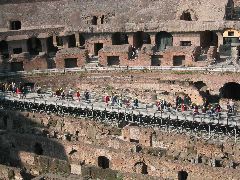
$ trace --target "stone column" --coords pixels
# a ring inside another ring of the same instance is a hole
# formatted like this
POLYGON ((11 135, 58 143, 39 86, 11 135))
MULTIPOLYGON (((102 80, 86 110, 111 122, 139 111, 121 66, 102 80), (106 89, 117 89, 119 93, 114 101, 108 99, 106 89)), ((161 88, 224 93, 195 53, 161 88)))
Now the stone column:
POLYGON ((68 36, 64 36, 62 37, 63 41, 63 48, 68 48, 69 46, 69 37, 68 36))
POLYGON ((40 39, 42 48, 42 52, 45 52, 47 54, 48 53, 48 49, 47 38, 42 38, 40 39))
POLYGON ((75 33, 76 45, 76 47, 80 47, 80 37, 79 33, 75 33))

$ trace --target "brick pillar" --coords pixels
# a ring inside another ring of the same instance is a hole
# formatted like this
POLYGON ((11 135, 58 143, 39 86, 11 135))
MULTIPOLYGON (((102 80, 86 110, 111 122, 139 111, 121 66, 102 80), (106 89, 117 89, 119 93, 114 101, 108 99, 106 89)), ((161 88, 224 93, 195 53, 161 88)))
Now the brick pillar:
POLYGON ((223 45, 223 36, 222 32, 218 32, 216 33, 218 37, 218 51, 219 53, 219 49, 220 45, 223 45))
POLYGON ((63 48, 68 48, 69 46, 69 37, 68 36, 64 36, 62 37, 63 41, 63 48))
POLYGON ((56 48, 57 46, 57 36, 55 35, 53 35, 53 44, 56 48))
POLYGON ((42 52, 45 52, 47 54, 48 53, 48 49, 47 38, 42 38, 41 40, 40 38, 42 48, 42 52))
POLYGON ((156 45, 156 34, 150 34, 151 43, 152 45, 156 45))
POLYGON ((130 45, 133 45, 133 35, 135 34, 129 34, 128 37, 128 41, 130 45))
POLYGON ((13 50, 12 45, 10 40, 8 43, 8 49, 9 55, 10 57, 13 53, 13 50))
POLYGON ((80 38, 79 33, 75 33, 76 45, 76 47, 80 47, 80 38))
POLYGON ((23 52, 28 52, 27 40, 21 40, 22 53, 23 52))

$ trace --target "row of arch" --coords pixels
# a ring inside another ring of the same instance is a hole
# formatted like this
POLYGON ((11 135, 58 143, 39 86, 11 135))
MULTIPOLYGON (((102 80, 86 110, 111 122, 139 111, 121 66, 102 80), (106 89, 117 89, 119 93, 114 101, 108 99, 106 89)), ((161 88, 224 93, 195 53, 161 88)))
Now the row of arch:
MULTIPOLYGON (((141 48, 143 44, 152 44, 152 40, 155 40, 156 49, 161 51, 162 50, 166 49, 167 46, 173 46, 173 38, 172 34, 165 31, 158 32, 155 36, 154 39, 151 39, 151 36, 147 33, 142 31, 138 31, 133 34, 133 40, 132 45, 137 48, 141 48)), ((30 54, 35 55, 42 51, 42 45, 40 40, 36 37, 32 37, 27 40, 27 42, 28 50, 30 54)), ((120 45, 129 44, 129 38, 127 33, 119 32, 115 32, 117 33, 113 33, 111 38, 112 40, 112 45, 120 45)), ((218 45, 217 38, 218 40, 217 34, 211 31, 206 31, 201 33, 202 40, 201 41, 206 44, 211 45, 217 46, 218 45)), ((74 47, 76 47, 76 38, 74 33, 73 35, 71 35, 67 36, 68 46, 69 48, 74 47)), ((51 53, 51 51, 56 52, 58 48, 53 45, 53 37, 48 37, 47 42, 48 49, 51 53)), ((3 54, 7 54, 8 50, 8 46, 6 41, 0 41, 0 53, 3 54)), ((79 43, 80 47, 84 47, 85 45, 85 40, 86 42, 84 35, 80 34, 79 35, 79 43)), ((58 46, 63 46, 64 42, 63 41, 63 37, 59 36, 56 36, 57 47, 58 46)))
MULTIPOLYGON (((170 33, 164 31, 157 33, 155 36, 155 42, 158 50, 163 50, 168 46, 172 46, 173 44, 173 37, 170 33)), ((151 38, 149 34, 142 31, 137 31, 139 32, 134 33, 133 38, 133 46, 137 48, 141 47, 144 44, 151 44, 151 38)), ((118 45, 129 44, 128 37, 129 36, 125 33, 124 33, 117 32, 112 35, 112 44, 114 45, 118 45)))

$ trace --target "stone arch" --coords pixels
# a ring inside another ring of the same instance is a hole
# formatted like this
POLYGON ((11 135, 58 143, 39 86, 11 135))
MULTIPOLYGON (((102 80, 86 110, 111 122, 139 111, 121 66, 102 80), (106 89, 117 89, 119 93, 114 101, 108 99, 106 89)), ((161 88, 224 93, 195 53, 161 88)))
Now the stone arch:
POLYGON ((104 169, 105 169, 109 168, 110 164, 110 161, 107 157, 103 156, 99 156, 98 159, 98 166, 104 169))
POLYGON ((139 162, 135 163, 133 170, 135 172, 139 174, 148 174, 148 166, 143 162, 139 162))
POLYGON ((34 153, 38 155, 43 155, 43 151, 42 144, 37 142, 36 144, 35 142, 34 149, 34 153))
POLYGON ((162 32, 157 33, 155 39, 156 44, 157 48, 157 50, 163 50, 168 46, 172 46, 173 44, 173 36, 169 33, 164 31, 160 31, 162 32))
POLYGON ((187 172, 182 170, 183 171, 179 171, 178 174, 178 180, 187 180, 188 174, 187 172))
POLYGON ((189 9, 184 11, 183 11, 181 15, 180 16, 180 20, 189 21, 194 21, 198 20, 197 15, 196 17, 195 11, 191 10, 193 9, 189 9))
POLYGON ((219 93, 220 98, 224 98, 236 100, 240 100, 240 84, 235 82, 229 82, 225 84, 224 85, 221 89, 220 87, 220 95, 219 93))

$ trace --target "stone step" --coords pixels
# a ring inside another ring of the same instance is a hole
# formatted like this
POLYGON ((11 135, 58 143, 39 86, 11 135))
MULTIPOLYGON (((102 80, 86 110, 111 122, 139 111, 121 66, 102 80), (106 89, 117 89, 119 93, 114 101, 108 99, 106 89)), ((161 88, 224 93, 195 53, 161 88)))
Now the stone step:
POLYGON ((85 67, 97 67, 98 66, 98 62, 90 62, 86 64, 85 67))

